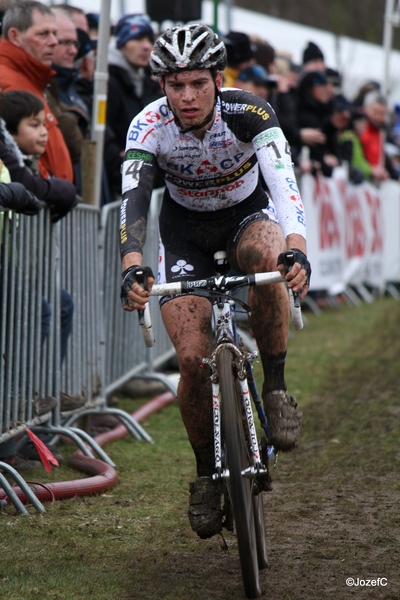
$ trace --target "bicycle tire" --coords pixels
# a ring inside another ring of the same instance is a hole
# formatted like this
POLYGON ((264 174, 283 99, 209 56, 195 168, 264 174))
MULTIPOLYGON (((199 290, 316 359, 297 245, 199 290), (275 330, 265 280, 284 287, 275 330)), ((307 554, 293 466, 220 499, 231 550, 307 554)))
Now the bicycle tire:
POLYGON ((258 565, 260 570, 264 569, 268 567, 268 559, 266 537, 266 530, 263 501, 263 494, 259 493, 258 495, 253 496, 253 502, 254 516, 256 540, 257 549, 258 565))
POLYGON ((241 408, 239 387, 234 375, 233 356, 228 348, 223 348, 220 352, 218 358, 218 368, 221 398, 222 426, 223 436, 226 449, 226 460, 230 475, 227 484, 233 511, 242 577, 246 597, 252 599, 260 597, 261 593, 259 578, 259 573, 254 515, 253 492, 253 483, 251 479, 242 476, 242 471, 251 465, 247 448, 244 424, 241 408))

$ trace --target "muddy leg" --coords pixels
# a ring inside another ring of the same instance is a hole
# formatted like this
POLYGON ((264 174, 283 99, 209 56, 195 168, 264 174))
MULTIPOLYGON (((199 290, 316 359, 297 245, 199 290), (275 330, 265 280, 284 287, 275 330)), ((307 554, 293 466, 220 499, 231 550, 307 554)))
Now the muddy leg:
MULTIPOLYGON (((252 309, 252 318, 253 330, 258 346, 266 378, 268 377, 266 384, 270 389, 287 389, 284 387, 276 387, 276 385, 284 385, 282 381, 283 373, 280 375, 286 352, 289 324, 289 303, 287 291, 283 283, 249 289, 249 303, 252 309)), ((280 253, 285 250, 285 243, 281 228, 276 224, 270 221, 259 221, 249 226, 242 235, 238 247, 238 262, 243 272, 250 273, 276 270, 277 258, 280 253)))
MULTIPOLYGON (((249 303, 252 309, 252 324, 264 371, 264 381, 262 395, 269 425, 269 440, 277 450, 289 450, 294 447, 300 434, 300 423, 301 413, 296 410, 297 402, 287 393, 284 376, 290 312, 288 294, 284 283, 249 289, 249 303)), ((249 226, 241 237, 238 247, 238 262, 242 270, 250 273, 276 270, 278 254, 286 249, 282 231, 278 225, 269 221, 259 221, 249 226)))
POLYGON ((211 305, 207 299, 194 296, 183 296, 170 301, 162 306, 162 317, 169 336, 176 350, 180 372, 180 380, 178 388, 178 403, 183 421, 196 457, 198 475, 211 475, 214 470, 214 461, 212 415, 212 393, 208 369, 201 368, 203 358, 210 355, 212 347, 211 322, 211 305))

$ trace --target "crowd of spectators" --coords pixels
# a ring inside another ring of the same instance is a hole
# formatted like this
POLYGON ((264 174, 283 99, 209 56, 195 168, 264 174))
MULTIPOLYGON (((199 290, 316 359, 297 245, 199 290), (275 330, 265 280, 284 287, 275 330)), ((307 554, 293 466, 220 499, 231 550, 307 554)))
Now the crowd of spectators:
MULTIPOLYGON (((84 146, 90 141, 99 16, 68 4, 56 3, 49 6, 35 0, 0 0, 0 204, 5 209, 34 215, 47 203, 54 223, 63 217, 81 201, 84 146)), ((377 82, 367 81, 352 100, 342 94, 340 73, 325 64, 323 51, 311 40, 304 48, 301 64, 295 64, 288 50, 273 48, 266 39, 231 30, 223 37, 227 50, 228 62, 224 75, 224 86, 246 89, 272 104, 291 149, 294 163, 299 172, 331 176, 335 167, 345 164, 354 185, 366 180, 377 183, 389 178, 398 179, 400 172, 400 126, 396 110, 391 112, 377 82)), ((163 95, 159 82, 151 75, 149 68, 150 55, 156 34, 150 19, 146 14, 126 14, 110 29, 108 64, 109 74, 102 181, 101 205, 121 198, 120 172, 124 154, 126 135, 130 122, 145 106, 163 95)), ((67 340, 72 328, 73 301, 68 292, 62 290, 62 340, 61 357, 65 356, 67 340)), ((48 330, 50 315, 47 303, 43 298, 42 333, 43 340, 48 330)), ((63 396, 64 409, 82 406, 82 399, 63 396)), ((36 408, 38 413, 48 410, 54 399, 45 398, 36 408)))
POLYGON ((230 32, 227 37, 228 64, 226 84, 248 90, 269 101, 276 113, 284 133, 291 147, 294 163, 300 172, 320 173, 329 178, 336 166, 342 165, 348 169, 350 180, 356 185, 366 180, 377 183, 389 178, 399 179, 400 136, 396 110, 391 112, 386 99, 381 92, 380 83, 373 81, 366 82, 353 98, 346 98, 342 91, 340 73, 326 65, 323 52, 313 41, 307 43, 302 54, 302 64, 295 64, 290 53, 284 50, 273 49, 268 42, 244 33, 230 32), (238 47, 246 63, 239 62, 238 47))
MULTIPOLYGON (((325 63, 323 51, 312 41, 305 43, 301 64, 295 64, 288 50, 273 48, 267 40, 244 32, 231 31, 222 35, 227 48, 228 64, 224 73, 224 86, 246 89, 270 102, 277 114, 281 126, 290 145, 295 166, 302 172, 321 173, 329 177, 336 165, 347 164, 352 182, 358 183, 366 179, 376 182, 398 177, 399 135, 394 133, 395 112, 391 113, 377 81, 366 82, 353 99, 342 94, 340 74, 325 63)), ((38 167, 35 176, 45 179, 48 187, 64 185, 63 193, 41 198, 52 205, 63 204, 59 211, 60 217, 73 207, 82 191, 82 175, 83 147, 90 138, 99 17, 69 4, 56 3, 48 6, 34 0, 2 0, 2 16, 3 38, 0 45, 0 93, 15 90, 28 91, 38 96, 44 104, 45 121, 48 137, 43 154, 35 159, 38 167), (67 189, 66 181, 75 187, 67 189)), ((102 204, 121 197, 120 171, 125 145, 125 136, 131 120, 148 104, 163 95, 158 81, 150 75, 149 62, 156 32, 149 17, 144 14, 126 14, 110 29, 108 57, 109 80, 105 135, 104 172, 102 179, 102 204)), ((3 114, 1 131, 9 129, 3 114)), ((23 159, 26 163, 33 160, 25 154, 23 159)), ((4 135, 0 131, 0 144, 4 135)), ((0 156, 7 168, 7 161, 0 156)))

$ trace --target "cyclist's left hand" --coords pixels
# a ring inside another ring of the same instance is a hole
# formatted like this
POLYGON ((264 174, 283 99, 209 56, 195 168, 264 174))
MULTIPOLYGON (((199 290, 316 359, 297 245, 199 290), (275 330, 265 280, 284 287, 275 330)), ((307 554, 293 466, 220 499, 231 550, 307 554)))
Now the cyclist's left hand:
POLYGON ((306 255, 302 251, 295 248, 293 248, 282 253, 278 256, 277 267, 281 274, 286 280, 288 283, 288 287, 293 290, 293 292, 299 293, 300 298, 304 298, 308 292, 311 274, 311 267, 306 255))

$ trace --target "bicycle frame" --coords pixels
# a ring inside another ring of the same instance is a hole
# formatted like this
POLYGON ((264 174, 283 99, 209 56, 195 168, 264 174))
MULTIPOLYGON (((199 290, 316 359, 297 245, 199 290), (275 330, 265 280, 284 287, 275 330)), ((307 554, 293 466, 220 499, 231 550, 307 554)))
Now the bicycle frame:
MULTIPOLYGON (((248 353, 241 349, 237 333, 235 317, 235 300, 230 296, 226 294, 214 299, 212 307, 213 323, 216 341, 216 345, 210 357, 203 359, 203 364, 207 364, 211 369, 212 394, 213 398, 213 417, 215 464, 216 473, 212 476, 216 480, 229 478, 229 470, 223 467, 221 425, 221 412, 219 379, 217 369, 217 358, 222 347, 228 347, 235 359, 236 373, 240 388, 244 411, 247 423, 249 438, 249 448, 251 452, 253 465, 241 473, 244 477, 254 478, 258 475, 266 475, 267 471, 261 461, 256 429, 251 401, 251 395, 255 402, 260 420, 264 430, 267 426, 265 414, 257 393, 253 376, 252 361, 258 356, 257 352, 248 353), (250 393, 248 378, 252 380, 252 393, 250 393), (254 391, 257 399, 254 399, 254 391)), ((273 457, 274 449, 270 445, 269 450, 269 457, 273 457)))
MULTIPOLYGON (((257 352, 249 353, 242 348, 237 335, 235 316, 235 306, 238 301, 233 298, 230 292, 246 285, 253 286, 284 282, 284 280, 279 272, 256 273, 251 275, 237 276, 224 276, 228 268, 224 252, 216 253, 215 258, 218 275, 207 279, 154 285, 149 295, 159 296, 184 293, 201 295, 212 299, 213 325, 216 338, 216 345, 210 358, 203 358, 203 364, 209 365, 211 369, 215 455, 216 479, 229 477, 228 471, 223 469, 222 460, 221 420, 220 394, 217 367, 217 358, 221 348, 228 346, 235 358, 236 372, 247 422, 253 465, 244 471, 243 476, 252 478, 268 475, 268 470, 262 465, 251 403, 252 397, 261 425, 268 439, 268 426, 263 407, 258 394, 253 375, 252 361, 258 356, 257 352)), ((147 303, 145 310, 139 314, 139 320, 146 346, 151 347, 154 343, 149 307, 147 303)), ((288 289, 293 327, 298 330, 303 328, 299 298, 288 289)), ((266 463, 276 454, 273 446, 267 446, 266 463)))

